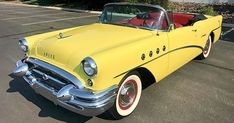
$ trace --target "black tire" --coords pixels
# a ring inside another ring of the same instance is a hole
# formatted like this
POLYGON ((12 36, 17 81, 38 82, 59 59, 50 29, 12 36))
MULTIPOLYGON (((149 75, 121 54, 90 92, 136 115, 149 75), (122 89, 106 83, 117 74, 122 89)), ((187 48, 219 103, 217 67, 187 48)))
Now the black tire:
POLYGON ((196 58, 200 60, 206 59, 209 55, 211 51, 212 45, 212 40, 211 36, 209 36, 207 42, 206 40, 206 44, 204 48, 202 53, 196 58))
POLYGON ((111 115, 113 119, 117 119, 115 120, 121 119, 130 115, 136 108, 139 102, 142 90, 142 85, 139 72, 134 71, 132 72, 131 72, 124 77, 120 83, 119 87, 120 87, 114 104, 108 111, 111 115), (125 103, 124 100, 125 99, 129 99, 127 98, 131 98, 132 102, 130 103, 125 107, 123 107, 121 102, 125 103), (120 94, 124 91, 127 93, 124 95, 120 94), (130 85, 134 85, 134 87, 129 87, 130 85), (128 90, 127 91, 125 90, 127 85, 128 89, 127 87, 128 90), (133 91, 129 89, 134 89, 134 91, 133 91), (121 99, 122 97, 123 99, 123 100, 121 99), (131 94, 132 92, 132 96, 131 94))

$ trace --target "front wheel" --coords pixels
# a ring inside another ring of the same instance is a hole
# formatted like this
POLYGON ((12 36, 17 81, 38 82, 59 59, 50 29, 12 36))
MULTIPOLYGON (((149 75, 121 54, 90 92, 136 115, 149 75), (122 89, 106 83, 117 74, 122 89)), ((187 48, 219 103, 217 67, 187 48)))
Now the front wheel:
POLYGON ((202 53, 198 56, 198 59, 203 60, 201 59, 206 59, 209 55, 211 50, 212 44, 212 40, 210 35, 208 39, 206 42, 206 44, 204 48, 202 53))
POLYGON ((111 109, 109 111, 111 115, 112 115, 114 119, 120 119, 127 116, 131 114, 137 106, 141 96, 142 89, 142 85, 139 73, 137 72, 132 72, 132 73, 128 75, 123 80, 118 91, 115 103, 111 109))

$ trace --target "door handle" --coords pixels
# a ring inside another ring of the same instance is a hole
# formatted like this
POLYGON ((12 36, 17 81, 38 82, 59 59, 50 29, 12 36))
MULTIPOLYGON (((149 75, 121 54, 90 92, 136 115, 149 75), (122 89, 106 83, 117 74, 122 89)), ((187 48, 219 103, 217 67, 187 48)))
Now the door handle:
POLYGON ((195 29, 191 31, 196 32, 197 32, 197 29, 195 29))

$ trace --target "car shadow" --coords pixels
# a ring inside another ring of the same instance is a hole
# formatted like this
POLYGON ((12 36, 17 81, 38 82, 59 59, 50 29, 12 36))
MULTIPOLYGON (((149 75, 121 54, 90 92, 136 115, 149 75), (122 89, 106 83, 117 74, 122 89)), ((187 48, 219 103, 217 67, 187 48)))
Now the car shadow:
POLYGON ((35 93, 33 89, 22 79, 23 78, 17 77, 13 76, 15 75, 9 74, 10 77, 14 79, 9 82, 9 89, 5 92, 9 93, 13 93, 17 92, 19 93, 26 98, 26 99, 34 104, 40 108, 41 110, 38 115, 40 117, 51 117, 55 119, 69 123, 83 123, 87 121, 93 117, 87 117, 74 113, 59 106, 56 106, 51 102, 38 94, 35 93))
MULTIPOLYGON (((35 92, 25 81, 22 77, 16 77, 12 74, 9 74, 10 77, 13 78, 9 83, 9 87, 11 87, 5 92, 9 93, 13 93, 17 92, 19 93, 26 98, 26 99, 34 104, 40 108, 41 110, 38 115, 40 117, 51 117, 57 120, 63 121, 69 123, 82 123, 86 122, 92 118, 93 117, 88 117, 77 114, 63 108, 59 106, 54 105, 51 101, 48 100, 36 93, 35 92)), ((113 121, 114 120, 110 114, 107 111, 97 116, 95 116, 101 119, 113 121)), ((144 84, 143 87, 143 91, 154 83, 155 82, 147 82, 147 84, 144 84)))

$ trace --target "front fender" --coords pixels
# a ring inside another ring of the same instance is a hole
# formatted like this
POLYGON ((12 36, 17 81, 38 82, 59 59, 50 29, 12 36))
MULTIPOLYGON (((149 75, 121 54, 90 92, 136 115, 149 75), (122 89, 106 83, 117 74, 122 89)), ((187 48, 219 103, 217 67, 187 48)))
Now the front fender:
POLYGON ((155 39, 155 34, 144 39, 134 42, 128 44, 124 44, 118 47, 112 48, 98 53, 91 56, 96 62, 98 67, 98 74, 93 79, 94 83, 93 88, 99 90, 101 90, 112 86, 113 85, 118 85, 123 77, 130 71, 138 67, 146 62, 151 60, 153 58, 148 56, 151 48, 153 52, 157 43, 155 39), (142 55, 144 54, 146 58, 142 60, 142 55))

